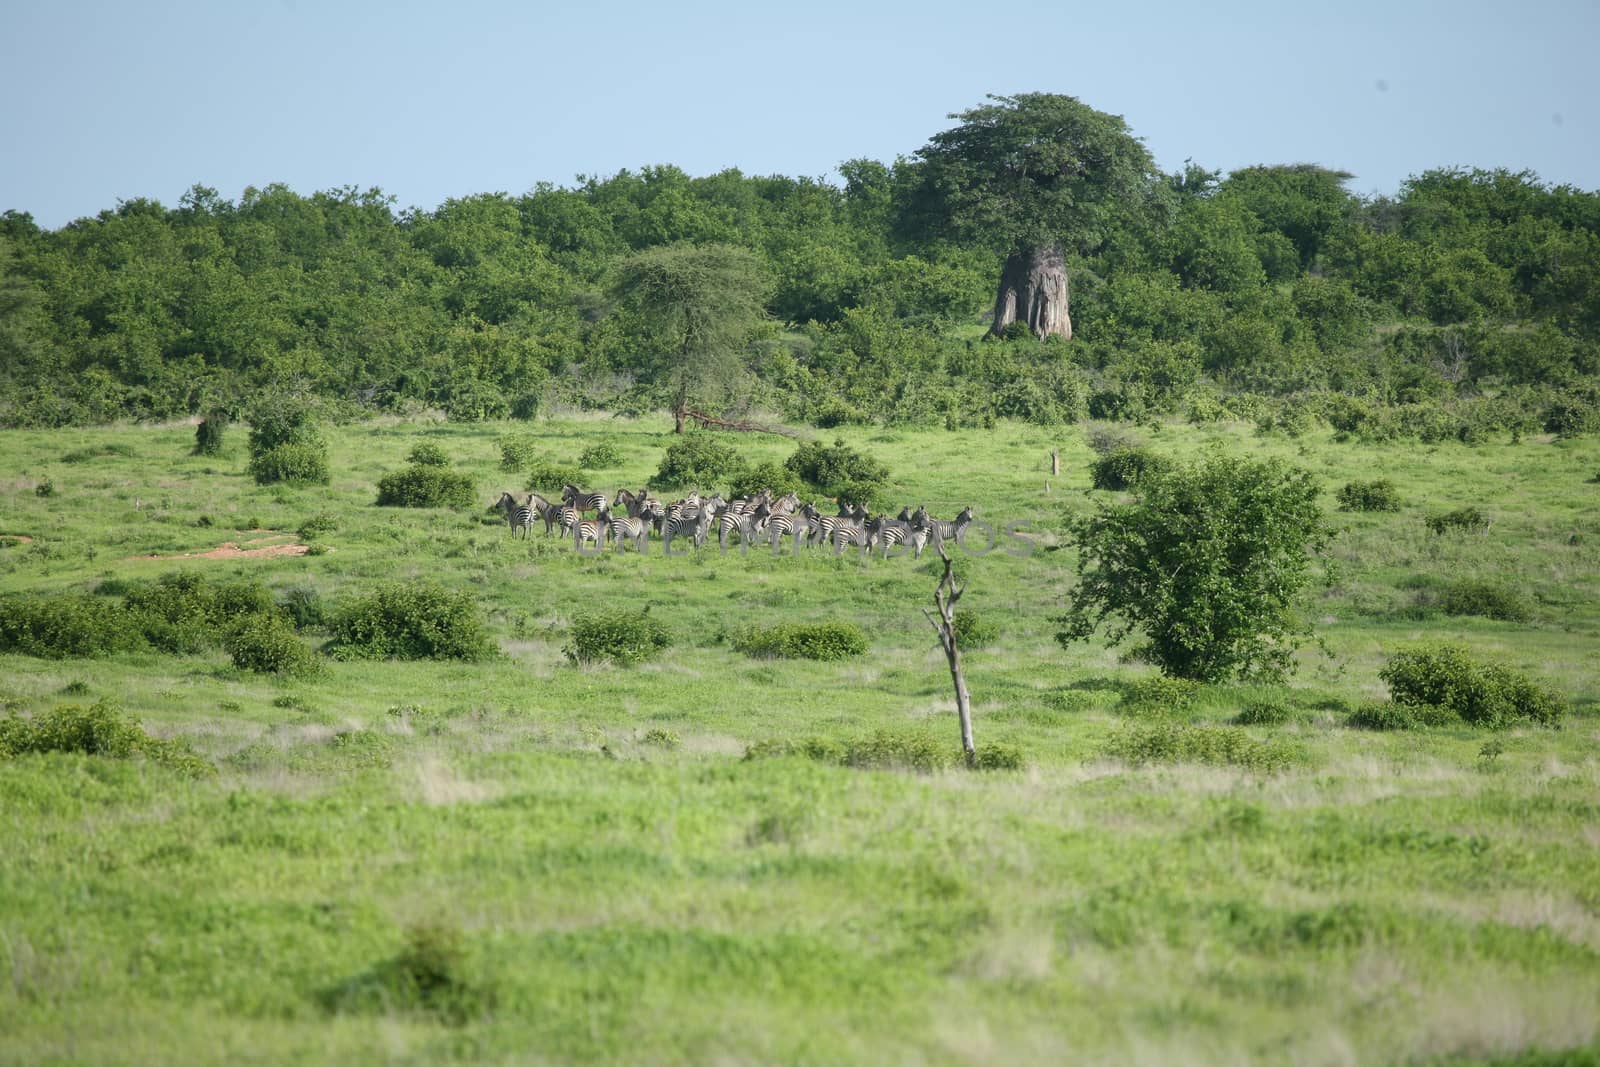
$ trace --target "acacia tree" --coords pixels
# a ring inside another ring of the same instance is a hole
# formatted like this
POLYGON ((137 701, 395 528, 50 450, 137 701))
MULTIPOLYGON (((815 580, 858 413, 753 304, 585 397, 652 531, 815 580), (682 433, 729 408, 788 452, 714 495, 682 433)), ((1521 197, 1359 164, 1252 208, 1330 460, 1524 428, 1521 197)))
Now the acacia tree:
POLYGON ((637 313, 650 332, 656 351, 656 381, 664 388, 675 419, 675 433, 683 433, 687 415, 700 406, 726 403, 745 378, 744 352, 756 331, 767 320, 763 302, 765 286, 760 259, 750 250, 729 245, 678 243, 646 249, 621 262, 617 285, 619 298, 637 313))
POLYGON ((960 125, 935 135, 916 153, 920 175, 909 209, 912 228, 945 231, 958 240, 978 243, 1006 256, 997 293, 991 332, 999 337, 1012 322, 1023 321, 1037 337, 1072 337, 1066 259, 1068 249, 1084 254, 1100 246, 1118 210, 1136 201, 1157 174, 1150 155, 1120 117, 1102 113, 1069 96, 1033 92, 1010 97, 989 95, 992 103, 951 115, 960 125))
POLYGON ((1095 515, 1072 523, 1070 537, 1079 550, 1078 583, 1057 639, 1063 646, 1090 636, 1102 622, 1115 642, 1137 629, 1149 640, 1141 651, 1168 675, 1205 681, 1230 677, 1274 677, 1287 670, 1295 640, 1306 632, 1293 611, 1295 599, 1310 577, 1311 553, 1325 544, 1328 535, 1313 474, 1278 462, 1214 456, 1199 464, 1150 472, 1135 485, 1131 503, 1102 503, 1095 515))

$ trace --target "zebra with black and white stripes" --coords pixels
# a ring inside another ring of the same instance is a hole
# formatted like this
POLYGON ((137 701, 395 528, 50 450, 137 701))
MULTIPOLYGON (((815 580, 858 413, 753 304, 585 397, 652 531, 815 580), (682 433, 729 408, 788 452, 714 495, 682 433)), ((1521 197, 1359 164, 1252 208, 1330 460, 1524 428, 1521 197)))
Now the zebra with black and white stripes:
POLYGON ((585 491, 569 483, 563 486, 562 500, 564 504, 574 508, 581 513, 599 510, 608 506, 608 501, 605 493, 585 491))
POLYGON ((716 520, 719 531, 719 544, 722 549, 727 550, 729 533, 738 533, 741 546, 746 546, 764 529, 771 514, 770 504, 763 500, 752 510, 735 512, 733 504, 724 510, 716 520))
POLYGON ((974 509, 969 505, 962 510, 953 521, 938 520, 928 517, 925 509, 919 507, 918 513, 929 530, 929 541, 937 550, 946 540, 953 540, 960 544, 964 532, 974 519, 974 509))
POLYGON ((632 541, 636 551, 643 553, 646 549, 647 537, 650 526, 646 519, 635 516, 613 516, 607 508, 602 508, 597 514, 597 521, 605 531, 607 539, 621 549, 626 541, 632 541))
POLYGON ((525 540, 533 525, 536 513, 531 501, 519 504, 510 492, 503 492, 491 509, 501 511, 509 525, 512 536, 516 536, 518 530, 523 531, 525 540))

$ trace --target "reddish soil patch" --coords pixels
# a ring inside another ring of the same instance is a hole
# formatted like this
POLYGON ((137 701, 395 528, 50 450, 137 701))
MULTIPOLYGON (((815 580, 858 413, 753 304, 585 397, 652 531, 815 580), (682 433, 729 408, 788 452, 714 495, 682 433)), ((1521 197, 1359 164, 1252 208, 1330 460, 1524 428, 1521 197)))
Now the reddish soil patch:
POLYGON ((264 544, 263 542, 281 541, 283 535, 252 539, 241 543, 226 542, 210 550, 162 555, 144 555, 129 558, 140 560, 211 559, 263 558, 306 555, 310 546, 298 543, 286 543, 264 544))
POLYGON ((34 538, 28 535, 14 534, 8 534, 0 533, 0 537, 3 537, 19 543, 33 543, 34 538))

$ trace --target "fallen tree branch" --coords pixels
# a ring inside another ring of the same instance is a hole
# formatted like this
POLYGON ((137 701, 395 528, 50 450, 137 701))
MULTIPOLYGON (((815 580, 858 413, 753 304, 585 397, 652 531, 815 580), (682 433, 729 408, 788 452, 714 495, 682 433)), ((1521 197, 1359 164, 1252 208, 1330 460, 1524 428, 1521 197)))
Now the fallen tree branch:
POLYGON ((770 434, 795 439, 802 439, 802 433, 783 426, 772 427, 746 421, 720 419, 692 409, 685 409, 683 414, 703 427, 711 427, 738 432, 750 432, 770 434))

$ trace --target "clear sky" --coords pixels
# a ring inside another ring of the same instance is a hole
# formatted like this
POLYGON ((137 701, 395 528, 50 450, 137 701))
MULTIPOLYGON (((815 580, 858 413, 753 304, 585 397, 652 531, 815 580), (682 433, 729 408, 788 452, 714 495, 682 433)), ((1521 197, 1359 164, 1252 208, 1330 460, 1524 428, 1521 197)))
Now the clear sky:
POLYGON ((1167 171, 1189 159, 1222 171, 1259 163, 1311 162, 1354 172, 1353 192, 1394 194, 1407 176, 1448 165, 1531 169, 1547 182, 1600 189, 1600 0, 1556 2, 1195 2, 1001 4, 816 0, 781 5, 749 0, 358 2, 351 0, 5 0, 0 6, 0 208, 29 212, 48 229, 140 196, 172 206, 195 183, 236 200, 246 186, 281 182, 304 194, 345 185, 379 186, 405 207, 433 208, 450 199, 670 162, 697 176, 724 170, 829 178, 843 159, 907 156, 988 93, 1059 92, 1125 118, 1167 171))

